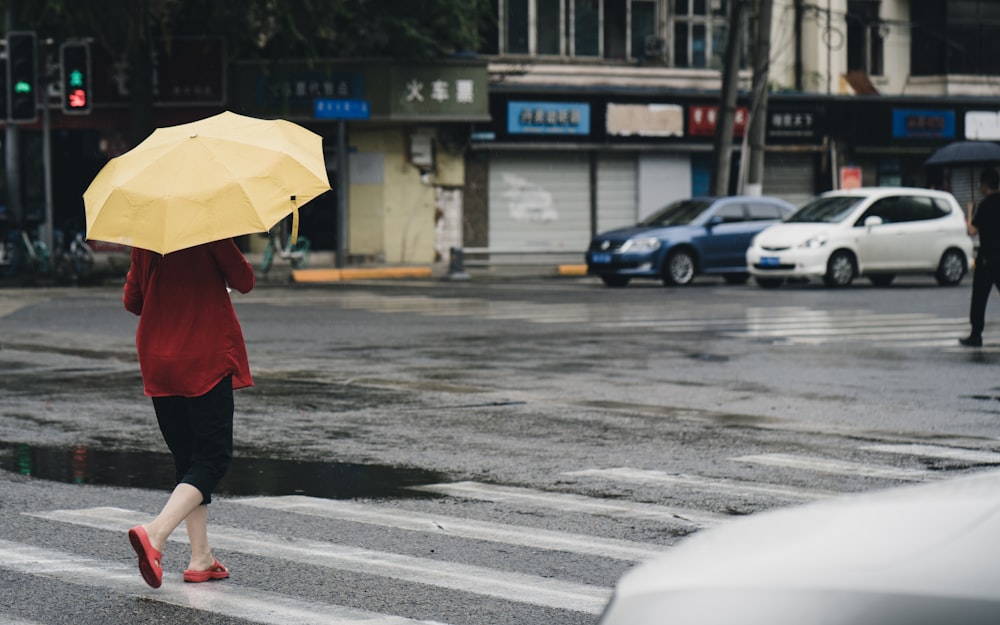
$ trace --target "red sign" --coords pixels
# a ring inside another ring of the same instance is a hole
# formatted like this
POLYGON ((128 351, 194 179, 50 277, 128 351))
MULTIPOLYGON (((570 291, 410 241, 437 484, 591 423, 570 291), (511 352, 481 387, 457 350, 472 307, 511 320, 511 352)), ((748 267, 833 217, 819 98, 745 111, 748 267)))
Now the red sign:
MULTIPOLYGON (((688 107, 688 136, 705 137, 711 137, 715 135, 718 115, 718 106, 708 105, 693 105, 688 107)), ((733 137, 741 137, 745 134, 749 118, 749 111, 747 107, 738 107, 735 112, 733 137)))
MULTIPOLYGON (((222 105, 225 101, 225 46, 222 38, 174 38, 167 42, 162 40, 157 43, 153 55, 153 83, 155 104, 183 105, 222 105)), ((94 105, 126 105, 130 104, 129 89, 129 65, 122 59, 116 59, 104 48, 98 45, 92 45, 92 99, 94 105)))
POLYGON ((860 167, 856 166, 844 166, 840 168, 840 189, 851 189, 860 188, 862 185, 862 171, 860 167))

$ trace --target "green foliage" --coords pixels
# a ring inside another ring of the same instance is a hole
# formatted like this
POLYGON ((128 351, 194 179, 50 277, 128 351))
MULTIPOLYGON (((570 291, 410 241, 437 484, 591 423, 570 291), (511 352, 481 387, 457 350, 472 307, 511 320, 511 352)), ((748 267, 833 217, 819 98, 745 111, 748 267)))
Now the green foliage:
POLYGON ((72 36, 89 37, 119 58, 133 50, 148 47, 148 40, 160 37, 210 35, 225 37, 230 58, 303 59, 338 58, 388 58, 428 60, 481 49, 481 34, 494 19, 490 0, 244 0, 238 3, 213 0, 0 0, 0 11, 9 9, 14 28, 33 30, 58 42, 72 36))

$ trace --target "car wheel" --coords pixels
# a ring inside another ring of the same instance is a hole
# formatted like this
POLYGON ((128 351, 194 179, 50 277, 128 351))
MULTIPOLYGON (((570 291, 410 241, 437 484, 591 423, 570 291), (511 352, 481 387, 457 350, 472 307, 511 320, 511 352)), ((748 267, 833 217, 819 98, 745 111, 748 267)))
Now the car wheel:
POLYGON ((763 288, 776 288, 782 285, 784 281, 782 278, 755 277, 755 281, 757 285, 763 288))
POLYGON ((726 283, 733 285, 741 285, 746 283, 749 279, 750 275, 746 273, 730 273, 723 276, 726 283))
POLYGON ((869 276, 869 280, 871 281, 873 285, 880 287, 884 287, 890 285, 893 281, 896 275, 892 274, 878 274, 869 276))
POLYGON ((618 288, 627 286, 630 281, 630 277, 614 276, 601 276, 601 279, 607 287, 614 287, 618 288))
POLYGON ((852 282, 855 275, 855 267, 852 255, 848 252, 841 250, 832 254, 828 261, 826 274, 823 277, 824 284, 828 287, 835 288, 841 288, 849 286, 852 282))
POLYGON ((966 266, 964 254, 955 249, 949 249, 944 252, 939 263, 935 276, 938 283, 943 286, 953 286, 959 284, 963 278, 966 272, 966 266))
POLYGON ((695 275, 696 264, 692 253, 686 250, 675 250, 669 254, 664 264, 662 275, 663 284, 668 286, 675 285, 685 285, 690 284, 695 275))

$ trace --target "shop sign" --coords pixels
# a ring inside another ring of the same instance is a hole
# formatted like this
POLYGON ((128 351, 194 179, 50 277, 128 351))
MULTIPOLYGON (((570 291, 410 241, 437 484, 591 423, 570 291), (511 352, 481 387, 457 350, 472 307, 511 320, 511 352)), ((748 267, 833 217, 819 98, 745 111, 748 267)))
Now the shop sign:
POLYGON ((357 120, 370 119, 370 108, 368 100, 328 98, 317 98, 314 102, 314 115, 315 119, 338 120, 357 120))
POLYGON ((772 109, 767 112, 767 137, 774 139, 815 139, 820 134, 820 114, 815 111, 800 110, 796 111, 788 110, 776 110, 772 109))
POLYGON ((955 111, 951 110, 907 109, 893 109, 893 138, 933 138, 950 139, 955 137, 956 129, 955 111))
MULTIPOLYGON (((164 105, 221 105, 226 101, 225 56, 224 39, 211 37, 203 38, 177 38, 168 41, 160 40, 155 44, 152 57, 153 70, 154 103, 164 105)), ((128 105, 130 101, 130 68, 126 62, 113 58, 103 46, 91 45, 93 101, 95 105, 128 105)))
POLYGON ((509 134, 545 134, 590 135, 590 105, 586 103, 553 102, 508 101, 507 128, 509 134))
MULTIPOLYGON (((710 105, 693 105, 688 107, 688 135, 695 137, 711 137, 715 135, 718 115, 718 106, 710 105)), ((749 109, 745 107, 737 107, 734 116, 734 137, 741 137, 745 134, 749 116, 749 109)))
POLYGON ((862 169, 858 166, 842 166, 840 169, 840 189, 854 189, 862 187, 862 169))
POLYGON ((606 130, 609 135, 618 136, 683 137, 683 107, 675 104, 624 104, 608 103, 606 111, 606 130))
MULTIPOLYGON (((488 74, 484 64, 430 65, 401 65, 392 67, 389 73, 388 82, 390 89, 390 115, 394 117, 447 117, 473 119, 488 118, 488 74)), ((370 99, 376 95, 372 92, 370 99)))
POLYGON ((306 107, 314 108, 316 99, 360 99, 364 92, 364 76, 359 72, 348 72, 328 73, 319 68, 310 69, 304 67, 300 70, 293 70, 281 77, 261 73, 257 78, 255 91, 257 104, 266 110, 280 108, 286 105, 293 108, 306 107))
POLYGON ((982 140, 993 141, 1000 140, 1000 111, 968 111, 965 115, 965 138, 969 140, 982 140))

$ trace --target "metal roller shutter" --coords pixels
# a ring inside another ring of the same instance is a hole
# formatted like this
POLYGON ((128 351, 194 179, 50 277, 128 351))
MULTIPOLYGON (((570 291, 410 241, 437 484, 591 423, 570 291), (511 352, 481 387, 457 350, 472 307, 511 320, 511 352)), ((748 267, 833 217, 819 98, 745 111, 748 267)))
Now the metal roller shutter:
POLYGON ((603 154, 598 157, 597 178, 597 231, 601 232, 622 227, 635 225, 638 220, 637 178, 636 159, 633 154, 603 154))
POLYGON ((762 185, 763 195, 778 197, 798 206, 803 204, 815 195, 815 178, 814 155, 806 153, 774 152, 766 152, 765 157, 764 177, 762 185))
POLYGON ((585 251, 590 241, 590 182, 588 154, 578 152, 560 151, 556 152, 504 152, 491 154, 489 178, 489 248, 504 251, 585 251))

